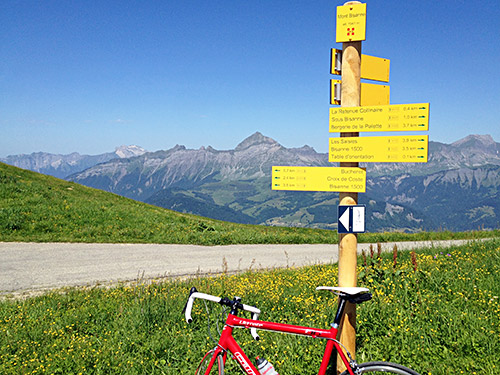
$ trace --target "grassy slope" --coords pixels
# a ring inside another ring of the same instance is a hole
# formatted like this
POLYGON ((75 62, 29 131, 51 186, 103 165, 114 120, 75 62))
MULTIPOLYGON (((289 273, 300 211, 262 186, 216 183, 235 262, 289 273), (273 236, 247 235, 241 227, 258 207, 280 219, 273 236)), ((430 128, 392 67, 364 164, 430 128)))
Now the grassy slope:
POLYGON ((183 214, 139 202, 113 194, 0 163, 0 241, 29 241, 137 243, 178 243, 211 245, 235 243, 265 243, 336 242, 336 234, 332 232, 305 229, 277 228, 233 224, 187 214, 183 214))
MULTIPOLYGON (((109 193, 0 163, 0 241, 69 242, 146 243, 174 243, 212 245, 219 245, 241 243, 338 243, 337 233, 333 231, 298 228, 283 228, 236 224, 209 219, 187 214, 183 214, 149 205, 109 193)), ((415 235, 396 233, 366 234, 358 236, 360 242, 381 242, 399 240, 466 238, 492 235, 492 233, 456 233, 444 232, 442 233, 423 233, 415 235)))

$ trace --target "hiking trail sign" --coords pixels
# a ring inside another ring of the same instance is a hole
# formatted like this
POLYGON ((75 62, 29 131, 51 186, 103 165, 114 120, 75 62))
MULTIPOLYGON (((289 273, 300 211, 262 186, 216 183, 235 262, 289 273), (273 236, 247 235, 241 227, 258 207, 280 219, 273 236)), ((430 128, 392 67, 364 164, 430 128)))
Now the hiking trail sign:
POLYGON ((352 4, 350 5, 338 6, 337 9, 336 38, 337 43, 341 42, 362 41, 366 39, 366 4, 352 4))
POLYGON ((344 107, 330 108, 329 132, 376 132, 399 131, 427 131, 429 128, 429 103, 418 103, 416 104, 384 105, 380 106, 354 107, 344 107))

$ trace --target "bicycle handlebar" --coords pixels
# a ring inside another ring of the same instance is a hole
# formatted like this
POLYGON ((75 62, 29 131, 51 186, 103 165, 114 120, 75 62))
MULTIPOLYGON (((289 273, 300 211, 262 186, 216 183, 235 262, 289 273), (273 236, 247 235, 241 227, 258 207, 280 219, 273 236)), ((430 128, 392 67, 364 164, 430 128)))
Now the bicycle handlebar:
MULTIPOLYGON (((191 287, 190 294, 183 310, 185 314, 186 321, 189 325, 193 320, 191 314, 192 309, 194 302, 195 298, 203 299, 217 303, 223 305, 228 306, 234 309, 239 309, 253 313, 252 314, 252 319, 257 321, 261 312, 258 308, 240 303, 238 297, 231 301, 227 298, 223 298, 203 293, 198 292, 195 287, 191 287)), ((256 328, 250 328, 252 336, 255 340, 259 340, 259 337, 257 333, 256 328)))

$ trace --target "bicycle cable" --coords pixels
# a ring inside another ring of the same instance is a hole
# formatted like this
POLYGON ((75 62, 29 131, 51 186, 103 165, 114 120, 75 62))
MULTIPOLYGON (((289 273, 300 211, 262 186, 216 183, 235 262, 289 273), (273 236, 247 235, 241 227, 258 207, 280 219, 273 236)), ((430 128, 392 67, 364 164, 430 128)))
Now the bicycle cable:
MULTIPOLYGON (((209 338, 216 344, 218 345, 218 341, 213 338, 211 331, 211 324, 210 315, 211 313, 206 301, 204 300, 205 307, 207 314, 207 329, 209 338)), ((216 318, 216 328, 219 335, 220 337, 221 333, 219 326, 219 322, 222 318, 223 316, 226 312, 226 309, 223 305, 221 308, 221 313, 220 313, 218 318, 216 318)))
POLYGON ((211 333, 210 324, 210 311, 208 307, 207 302, 204 300, 203 300, 207 314, 207 330, 209 338, 216 343, 218 342, 213 338, 213 337, 211 333))
POLYGON ((349 359, 349 363, 351 367, 356 374, 360 373, 359 372, 358 364, 353 358, 351 355, 351 354, 347 349, 339 340, 335 339, 331 338, 333 339, 327 339, 333 341, 340 345, 344 350, 349 359))
POLYGON ((227 311, 225 307, 223 305, 221 308, 221 312, 217 320, 216 321, 216 325, 217 331, 220 337, 221 333, 221 332, 219 328, 219 322, 223 321, 227 321, 226 320, 224 316, 225 315, 227 311))

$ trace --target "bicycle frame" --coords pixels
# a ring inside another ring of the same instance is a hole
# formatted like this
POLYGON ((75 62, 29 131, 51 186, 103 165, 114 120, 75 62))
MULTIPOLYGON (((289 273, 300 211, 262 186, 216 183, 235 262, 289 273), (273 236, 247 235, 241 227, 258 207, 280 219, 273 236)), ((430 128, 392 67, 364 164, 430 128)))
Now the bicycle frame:
POLYGON ((326 347, 320 367, 318 375, 325 375, 332 353, 334 347, 338 352, 350 375, 355 375, 350 366, 347 358, 336 339, 338 332, 338 328, 334 326, 327 330, 301 326, 242 318, 233 314, 229 314, 222 332, 217 346, 215 349, 205 375, 209 375, 218 355, 222 355, 225 364, 227 357, 227 352, 230 351, 235 359, 248 375, 260 375, 259 372, 235 340, 232 335, 234 328, 255 328, 261 330, 299 335, 314 338, 327 339, 326 347))

